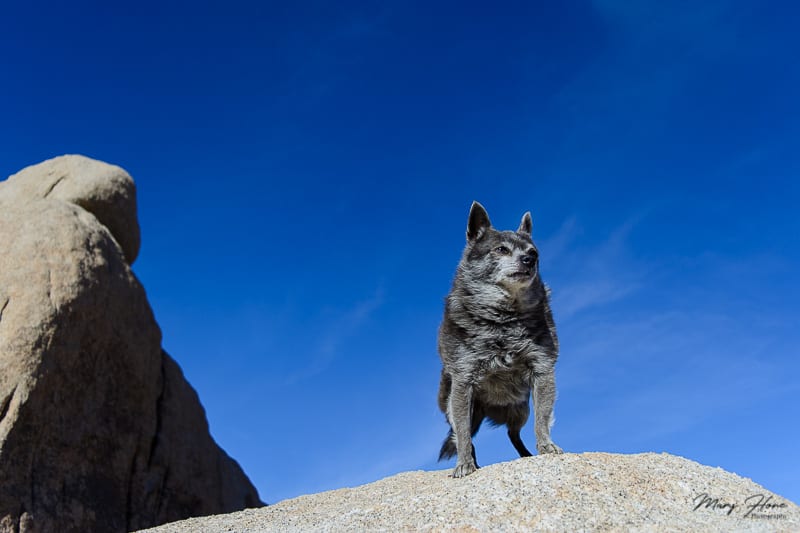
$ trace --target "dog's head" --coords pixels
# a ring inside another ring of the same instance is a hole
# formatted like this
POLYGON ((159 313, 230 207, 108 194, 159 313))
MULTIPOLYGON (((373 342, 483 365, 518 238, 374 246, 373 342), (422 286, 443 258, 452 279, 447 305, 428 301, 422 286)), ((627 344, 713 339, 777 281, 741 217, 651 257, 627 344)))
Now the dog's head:
POLYGON ((531 234, 532 226, 531 215, 527 211, 523 216, 517 231, 499 231, 493 228, 486 211, 480 203, 473 202, 469 216, 467 230, 467 246, 459 268, 471 281, 500 285, 513 293, 529 288, 538 277, 538 251, 532 241, 531 234))

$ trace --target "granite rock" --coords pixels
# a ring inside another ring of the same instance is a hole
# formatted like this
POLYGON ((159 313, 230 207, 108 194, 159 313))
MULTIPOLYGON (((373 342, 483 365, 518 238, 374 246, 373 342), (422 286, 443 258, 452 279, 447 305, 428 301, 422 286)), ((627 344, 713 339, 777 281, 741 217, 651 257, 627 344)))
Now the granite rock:
POLYGON ((335 532, 396 531, 556 531, 563 532, 599 531, 698 532, 760 531, 800 531, 800 507, 743 477, 672 455, 650 453, 630 455, 602 453, 567 454, 561 455, 543 455, 487 466, 464 478, 456 479, 449 477, 450 470, 405 472, 370 484, 304 496, 279 502, 269 507, 171 523, 147 531, 154 533, 186 533, 199 531, 274 532, 326 531, 335 532))
POLYGON ((0 184, 0 486, 0 531, 127 531, 188 517, 220 513, 261 505, 257 492, 239 466, 212 439, 198 396, 184 378, 177 364, 161 348, 161 334, 143 288, 129 267, 139 248, 134 182, 122 169, 77 156, 64 156, 27 168, 0 184))

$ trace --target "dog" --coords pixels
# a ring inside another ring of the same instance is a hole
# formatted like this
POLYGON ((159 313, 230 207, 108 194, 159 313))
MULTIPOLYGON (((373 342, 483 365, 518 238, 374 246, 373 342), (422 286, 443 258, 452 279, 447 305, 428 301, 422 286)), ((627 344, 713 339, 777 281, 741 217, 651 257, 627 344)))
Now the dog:
POLYGON ((457 463, 451 477, 461 478, 474 472, 478 467, 472 439, 486 417, 493 426, 506 425, 510 441, 521 457, 532 456, 520 437, 520 431, 528 419, 531 391, 533 396, 535 421, 534 428, 538 453, 564 453, 551 439, 550 432, 554 420, 553 409, 556 393, 554 368, 558 355, 558 341, 549 301, 549 291, 540 278, 538 264, 538 251, 531 238, 532 224, 530 212, 525 212, 517 231, 498 231, 492 227, 488 214, 480 203, 474 201, 469 212, 466 236, 467 242, 446 301, 443 319, 438 333, 438 350, 443 365, 437 401, 451 428, 440 450, 439 461, 457 456, 457 463))

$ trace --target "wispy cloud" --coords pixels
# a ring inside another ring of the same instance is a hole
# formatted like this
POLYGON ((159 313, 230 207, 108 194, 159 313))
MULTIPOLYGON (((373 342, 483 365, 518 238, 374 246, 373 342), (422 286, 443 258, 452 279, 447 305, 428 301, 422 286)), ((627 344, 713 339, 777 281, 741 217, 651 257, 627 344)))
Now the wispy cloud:
POLYGON ((578 238, 583 232, 576 217, 568 217, 554 236, 540 244, 545 262, 543 267, 547 274, 547 280, 554 287, 553 303, 558 319, 567 319, 589 308, 618 300, 637 290, 646 272, 646 266, 635 260, 629 248, 628 240, 630 233, 644 216, 638 213, 622 223, 609 233, 605 240, 595 245, 577 245, 578 238))
MULTIPOLYGON (((390 427, 382 427, 379 436, 372 430, 370 435, 365 437, 365 441, 377 449, 377 453, 370 455, 365 454, 362 458, 349 458, 350 462, 362 463, 357 471, 343 471, 331 486, 353 486, 374 481, 401 472, 420 468, 424 465, 430 465, 436 458, 440 444, 446 434, 446 426, 439 413, 423 412, 418 411, 413 415, 402 421, 413 424, 413 431, 409 431, 409 426, 400 423, 390 427)), ((447 468, 443 462, 439 467, 447 468)))
POLYGON ((562 405, 571 406, 568 425, 562 431, 573 432, 571 438, 583 443, 622 444, 650 448, 712 420, 733 419, 745 409, 766 405, 779 405, 796 397, 800 385, 793 379, 798 338, 791 309, 795 308, 791 285, 779 295, 761 288, 792 279, 786 260, 755 251, 749 255, 725 256, 710 252, 694 257, 662 257, 658 262, 646 263, 635 258, 627 237, 635 222, 625 223, 607 241, 596 247, 568 249, 556 259, 556 263, 570 266, 559 280, 564 297, 559 302, 556 290, 555 310, 562 341, 562 356, 559 362, 562 405), (608 306, 618 294, 637 294, 637 305, 608 306), (575 268, 575 264, 586 263, 586 269, 575 268))
POLYGON ((699 4, 685 4, 685 9, 677 8, 671 3, 645 2, 629 2, 622 0, 593 0, 592 5, 597 16, 605 28, 606 39, 598 43, 598 50, 587 64, 573 74, 554 97, 554 106, 562 112, 561 151, 558 159, 564 167, 588 166, 593 170, 598 168, 600 162, 607 165, 619 164, 636 156, 635 147, 647 146, 657 140, 662 130, 672 123, 675 107, 681 105, 688 87, 712 65, 724 60, 733 49, 740 53, 738 42, 740 29, 747 18, 747 6, 740 5, 735 9, 727 2, 712 1, 699 4))
POLYGON ((368 297, 353 304, 347 309, 330 311, 336 316, 320 326, 321 333, 319 337, 307 339, 312 347, 312 352, 308 357, 308 364, 303 368, 289 375, 285 380, 284 385, 293 385, 300 381, 313 377, 325 371, 334 361, 339 354, 343 344, 357 334, 359 330, 367 324, 373 315, 384 302, 384 291, 380 286, 368 297))
POLYGON ((551 264, 557 262, 570 246, 583 232, 576 216, 572 215, 565 219, 555 234, 546 239, 538 241, 537 243, 547 261, 551 264))
POLYGON ((570 426, 582 435, 579 439, 586 442, 607 442, 621 437, 631 444, 645 444, 686 431, 714 417, 735 417, 741 410, 775 398, 795 396, 800 385, 786 373, 781 346, 775 346, 754 333, 767 333, 771 326, 771 318, 742 329, 739 319, 706 310, 691 313, 666 312, 637 319, 607 320, 598 323, 570 341, 570 357, 561 360, 562 396, 569 398, 575 395, 592 397, 592 407, 570 413, 570 426))

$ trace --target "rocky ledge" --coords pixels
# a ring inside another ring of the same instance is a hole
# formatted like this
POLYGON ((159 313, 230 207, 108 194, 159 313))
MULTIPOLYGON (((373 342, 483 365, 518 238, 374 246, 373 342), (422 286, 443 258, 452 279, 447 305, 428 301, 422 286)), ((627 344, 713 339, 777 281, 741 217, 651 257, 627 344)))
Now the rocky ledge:
POLYGON ((153 533, 184 533, 200 531, 268 532, 273 531, 577 531, 656 531, 660 532, 713 531, 800 531, 800 507, 747 479, 673 455, 651 453, 632 455, 597 453, 569 454, 532 457, 488 466, 461 480, 448 477, 450 471, 414 472, 403 473, 363 486, 298 497, 264 508, 171 523, 149 530, 153 533))

